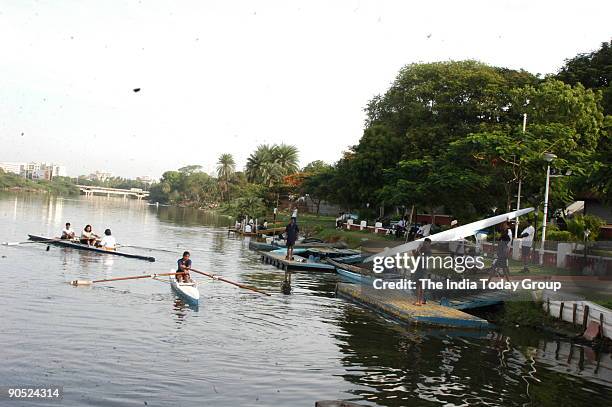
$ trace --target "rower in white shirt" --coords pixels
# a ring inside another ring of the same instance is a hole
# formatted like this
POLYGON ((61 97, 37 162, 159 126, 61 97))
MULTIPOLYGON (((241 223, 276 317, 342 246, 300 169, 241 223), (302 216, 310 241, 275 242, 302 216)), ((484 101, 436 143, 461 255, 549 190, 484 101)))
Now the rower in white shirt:
POLYGON ((110 229, 106 229, 104 233, 105 234, 104 236, 99 243, 99 247, 104 249, 107 250, 116 250, 117 243, 115 237, 111 235, 111 231, 110 229))
POLYGON ((73 229, 71 229, 71 224, 66 222, 65 227, 62 231, 61 238, 63 240, 71 240, 75 238, 75 233, 73 229))

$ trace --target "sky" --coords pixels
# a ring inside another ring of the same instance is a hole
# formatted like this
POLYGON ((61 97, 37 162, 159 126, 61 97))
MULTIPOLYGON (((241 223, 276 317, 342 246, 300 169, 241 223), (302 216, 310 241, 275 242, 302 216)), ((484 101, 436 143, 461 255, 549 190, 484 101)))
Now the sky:
POLYGON ((373 96, 385 92, 402 66, 410 63, 468 59, 543 74, 556 72, 567 58, 594 50, 611 38, 612 1, 364 1, 319 0, 127 1, 46 1, 0 0, 0 162, 43 161, 67 165, 69 175, 74 176, 100 170, 127 177, 146 176, 158 177, 165 171, 196 163, 212 174, 219 154, 232 153, 240 170, 251 152, 261 143, 286 143, 298 146, 301 166, 318 159, 333 163, 361 137, 365 120, 364 107, 373 96))

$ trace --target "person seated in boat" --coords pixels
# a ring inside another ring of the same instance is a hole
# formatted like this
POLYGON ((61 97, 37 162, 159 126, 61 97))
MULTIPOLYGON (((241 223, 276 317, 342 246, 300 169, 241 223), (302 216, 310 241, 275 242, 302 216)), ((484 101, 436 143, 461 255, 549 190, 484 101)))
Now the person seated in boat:
POLYGON ((61 238, 63 240, 72 240, 75 238, 75 234, 73 229, 71 229, 71 224, 66 222, 65 227, 62 231, 61 238))
POLYGON ((178 267, 176 272, 185 274, 177 274, 175 279, 179 282, 184 282, 186 283, 191 281, 189 273, 192 263, 190 259, 190 253, 187 251, 185 251, 182 257, 177 262, 178 267))
POLYGON ((99 247, 106 250, 110 250, 112 251, 116 250, 117 243, 115 238, 112 234, 110 229, 106 229, 104 233, 105 235, 97 245, 99 247))
POLYGON ((247 233, 251 233, 252 231, 252 226, 249 222, 249 224, 246 224, 244 228, 244 232, 247 233))
POLYGON ((80 242, 84 244, 91 245, 89 246, 95 245, 96 241, 99 240, 99 236, 94 233, 93 233, 91 225, 86 225, 80 236, 80 242))
POLYGON ((268 228, 268 222, 264 219, 262 224, 258 226, 258 229, 261 230, 267 230, 268 228))

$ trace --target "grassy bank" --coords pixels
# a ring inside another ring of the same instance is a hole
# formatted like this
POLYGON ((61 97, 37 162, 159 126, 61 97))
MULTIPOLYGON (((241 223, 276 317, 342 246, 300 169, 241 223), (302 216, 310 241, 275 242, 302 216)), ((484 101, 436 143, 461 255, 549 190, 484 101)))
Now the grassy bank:
POLYGON ((50 181, 46 180, 32 180, 26 179, 18 175, 10 173, 5 173, 0 170, 0 190, 22 191, 31 192, 48 193, 58 195, 78 195, 79 191, 73 182, 69 178, 61 177, 57 177, 50 181))
MULTIPOLYGON (((336 242, 341 241, 346 243, 349 248, 357 248, 369 242, 382 242, 387 241, 392 242, 394 238, 363 231, 349 231, 345 229, 340 230, 336 228, 335 221, 335 217, 311 214, 300 213, 298 216, 298 223, 301 230, 307 237, 317 238, 329 242, 336 242)), ((283 212, 277 215, 277 223, 280 227, 286 225, 290 219, 290 213, 283 212)), ((274 218, 271 213, 266 219, 270 221, 274 218)))

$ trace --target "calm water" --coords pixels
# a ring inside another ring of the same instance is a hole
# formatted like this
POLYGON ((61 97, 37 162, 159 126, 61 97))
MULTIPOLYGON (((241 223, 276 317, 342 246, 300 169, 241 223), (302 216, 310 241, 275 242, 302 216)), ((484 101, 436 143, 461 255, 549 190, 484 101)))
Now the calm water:
MULTIPOLYGON (((156 263, 53 247, 48 252, 43 244, 0 247, 0 385, 51 384, 64 385, 65 399, 48 405, 143 406, 313 406, 317 399, 348 399, 368 405, 394 406, 533 405, 558 406, 609 405, 612 385, 611 357, 530 331, 504 329, 494 332, 429 331, 404 327, 385 320, 371 312, 334 297, 335 275, 296 275, 292 296, 279 294, 282 272, 260 263, 257 254, 248 250, 248 240, 228 237, 226 230, 227 220, 200 211, 172 208, 158 208, 129 200, 98 198, 65 199, 31 195, 0 194, 0 241, 24 241, 29 233, 56 235, 66 220, 79 228, 90 222, 99 233, 109 225, 121 243, 173 250, 177 253, 139 251, 157 257, 156 263), (66 283, 74 279, 88 279, 170 271, 183 248, 191 250, 194 267, 269 290, 274 296, 265 297, 218 282, 203 281, 200 308, 189 308, 174 296, 167 284, 150 280, 118 282, 91 287, 73 287, 66 283)), ((30 405, 24 402, 5 403, 0 399, 0 405, 30 405)))

